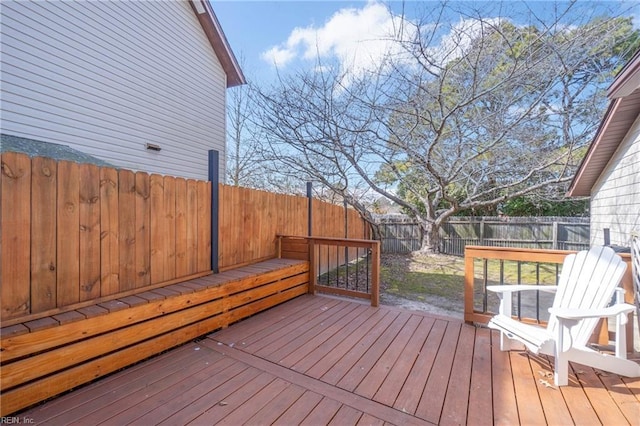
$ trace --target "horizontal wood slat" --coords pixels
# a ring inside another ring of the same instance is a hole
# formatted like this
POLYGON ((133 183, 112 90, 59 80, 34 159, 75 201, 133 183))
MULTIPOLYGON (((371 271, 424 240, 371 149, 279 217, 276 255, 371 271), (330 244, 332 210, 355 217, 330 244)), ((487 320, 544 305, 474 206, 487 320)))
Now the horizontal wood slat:
POLYGON ((371 300, 371 294, 357 291, 327 286, 316 284, 314 288, 317 292, 333 294, 343 296, 359 298, 364 299, 371 300))
POLYGON ((125 300, 94 306, 105 312, 98 316, 87 317, 88 307, 78 313, 75 321, 65 322, 52 318, 49 328, 15 335, 5 330, 1 342, 2 375, 0 379, 1 397, 1 415, 5 416, 27 406, 108 373, 251 315, 287 300, 308 292, 309 272, 308 262, 280 259, 273 260, 140 293, 125 300))

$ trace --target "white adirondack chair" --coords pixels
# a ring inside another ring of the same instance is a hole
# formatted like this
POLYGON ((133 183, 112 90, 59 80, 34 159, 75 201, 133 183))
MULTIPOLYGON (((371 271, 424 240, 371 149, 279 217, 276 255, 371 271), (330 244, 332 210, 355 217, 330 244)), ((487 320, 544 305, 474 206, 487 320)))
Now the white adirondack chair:
POLYGON ((635 231, 631 233, 631 248, 632 270, 632 274, 634 285, 635 298, 636 310, 636 316, 639 329, 640 327, 640 232, 635 231))
POLYGON ((487 289, 497 293, 501 300, 499 314, 493 317, 488 326, 501 331, 501 350, 511 350, 513 340, 520 342, 534 353, 555 356, 554 379, 556 386, 568 385, 568 365, 570 361, 629 377, 640 377, 640 365, 626 358, 626 334, 624 325, 627 321, 627 314, 636 308, 632 305, 623 302, 624 290, 617 288, 626 269, 626 264, 611 248, 596 246, 589 250, 567 256, 564 262, 557 286, 515 285, 488 286, 487 289), (512 318, 512 293, 519 291, 535 291, 556 291, 553 306, 549 309, 550 317, 546 328, 520 322, 512 318), (598 322, 601 317, 613 317, 617 318, 615 356, 602 353, 586 346, 598 322), (616 290, 617 294, 615 305, 608 307, 616 290))

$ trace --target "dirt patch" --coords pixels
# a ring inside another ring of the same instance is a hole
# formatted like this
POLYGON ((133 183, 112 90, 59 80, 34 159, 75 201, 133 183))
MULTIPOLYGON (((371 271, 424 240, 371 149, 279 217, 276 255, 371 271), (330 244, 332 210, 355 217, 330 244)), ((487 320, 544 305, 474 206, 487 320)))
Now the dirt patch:
POLYGON ((381 304, 397 306, 407 309, 427 312, 439 315, 462 318, 464 310, 464 258, 445 255, 431 255, 415 253, 407 254, 383 254, 381 258, 381 304))

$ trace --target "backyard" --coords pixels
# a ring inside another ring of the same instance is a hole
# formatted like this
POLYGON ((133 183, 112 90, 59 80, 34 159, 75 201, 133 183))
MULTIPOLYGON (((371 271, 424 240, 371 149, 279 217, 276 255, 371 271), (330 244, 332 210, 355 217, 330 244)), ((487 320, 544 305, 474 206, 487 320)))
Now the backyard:
POLYGON ((380 299, 382 304, 400 306, 407 309, 424 311, 435 314, 453 316, 462 318, 464 309, 464 258, 447 255, 429 255, 416 252, 404 254, 381 254, 381 292, 380 299))
MULTIPOLYGON (((404 254, 381 254, 381 304, 399 306, 407 309, 424 311, 434 314, 462 318, 464 311, 464 258, 450 255, 413 252, 404 254)), ((541 264, 537 270, 534 263, 521 263, 519 275, 521 283, 532 284, 538 283, 551 285, 555 283, 556 272, 554 267, 548 264, 541 264)), ((516 262, 503 262, 502 279, 500 279, 501 267, 499 261, 490 261, 487 265, 487 273, 489 284, 508 283, 518 283, 518 267, 516 262)), ((477 260, 476 271, 482 271, 482 262, 477 260)), ((494 296, 489 303, 497 304, 494 296)))

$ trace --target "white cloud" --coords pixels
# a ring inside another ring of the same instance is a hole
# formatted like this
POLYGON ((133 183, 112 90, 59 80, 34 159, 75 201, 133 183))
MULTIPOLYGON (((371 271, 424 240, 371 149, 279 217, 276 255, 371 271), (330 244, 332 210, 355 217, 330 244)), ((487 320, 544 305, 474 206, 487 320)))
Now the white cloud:
POLYGON ((270 63, 275 66, 284 66, 292 60, 295 56, 295 52, 290 49, 275 46, 262 53, 262 58, 266 61, 270 63))
MULTIPOLYGON (((409 57, 397 40, 413 40, 417 33, 418 24, 400 16, 390 13, 386 6, 375 1, 371 1, 361 8, 346 8, 338 11, 320 27, 310 26, 304 28, 298 27, 291 32, 286 41, 269 49, 262 53, 262 59, 282 69, 296 60, 314 62, 319 59, 322 66, 317 69, 326 69, 335 59, 345 76, 343 83, 347 84, 351 80, 383 65, 383 61, 391 54, 396 61, 409 57)), ((433 64, 442 65, 463 55, 471 46, 472 40, 482 33, 500 22, 499 18, 481 19, 461 19, 455 23, 446 22, 423 24, 420 28, 422 34, 434 34, 435 44, 428 47, 427 51, 433 64)))
POLYGON ((500 22, 500 18, 480 19, 462 19, 452 26, 448 32, 441 39, 439 45, 435 46, 430 49, 430 53, 437 63, 442 65, 452 60, 462 57, 468 50, 471 46, 472 41, 491 28, 497 26, 500 22))
POLYGON ((310 26, 305 28, 295 28, 284 43, 270 48, 261 55, 264 60, 279 67, 286 67, 292 60, 299 59, 310 61, 318 59, 337 59, 342 72, 358 75, 381 64, 387 54, 399 53, 399 46, 392 41, 395 37, 412 35, 406 32, 415 27, 408 25, 403 25, 402 18, 391 14, 385 6, 374 1, 367 3, 362 9, 348 8, 342 9, 337 12, 321 27, 310 26))

